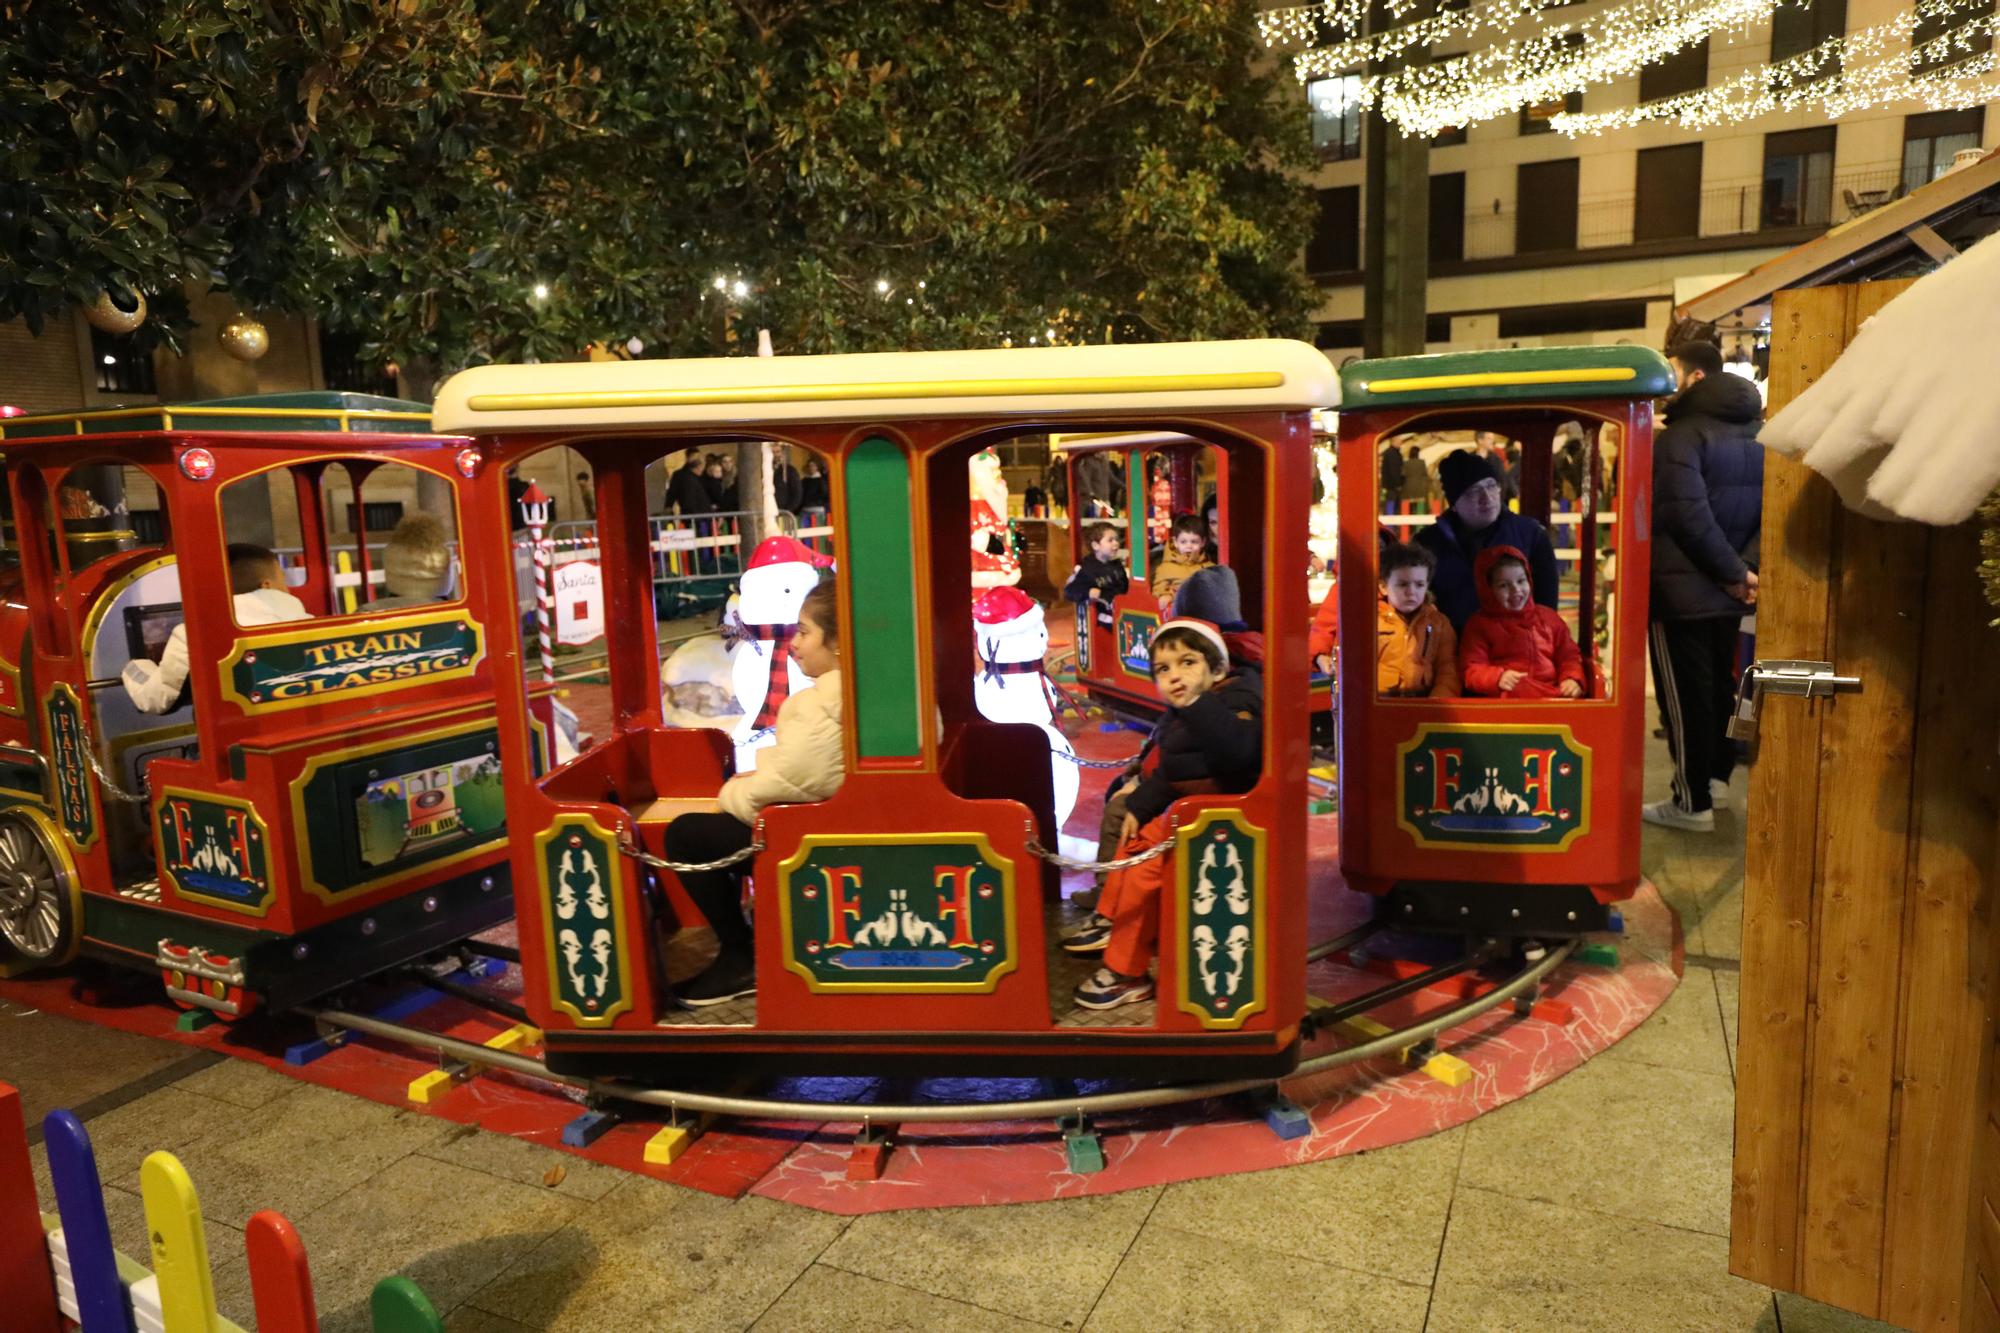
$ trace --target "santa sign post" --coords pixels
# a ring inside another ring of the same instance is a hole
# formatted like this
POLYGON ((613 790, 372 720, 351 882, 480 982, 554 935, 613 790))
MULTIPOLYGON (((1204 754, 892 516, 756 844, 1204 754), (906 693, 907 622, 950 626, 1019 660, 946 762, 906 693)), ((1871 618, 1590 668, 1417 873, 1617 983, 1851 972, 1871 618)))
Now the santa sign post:
POLYGON ((544 534, 551 514, 552 500, 537 484, 531 482, 519 500, 523 521, 530 533, 537 594, 537 621, 539 648, 544 683, 554 682, 554 661, 552 641, 553 602, 552 583, 552 550, 544 534))

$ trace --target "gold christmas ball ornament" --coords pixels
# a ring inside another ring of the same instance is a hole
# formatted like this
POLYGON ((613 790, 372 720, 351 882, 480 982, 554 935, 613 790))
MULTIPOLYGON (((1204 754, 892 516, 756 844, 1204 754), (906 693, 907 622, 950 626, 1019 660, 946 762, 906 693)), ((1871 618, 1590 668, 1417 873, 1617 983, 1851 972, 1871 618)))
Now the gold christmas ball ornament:
POLYGON ((148 310, 144 295, 132 291, 128 298, 134 303, 130 309, 121 306, 109 290, 100 291, 95 301, 83 308, 83 314, 89 324, 102 331, 117 335, 128 334, 139 328, 147 317, 148 310))
POLYGON ((218 340, 225 351, 236 359, 247 362, 259 359, 269 351, 270 341, 268 330, 261 322, 248 315, 238 315, 223 326, 218 335, 218 340))

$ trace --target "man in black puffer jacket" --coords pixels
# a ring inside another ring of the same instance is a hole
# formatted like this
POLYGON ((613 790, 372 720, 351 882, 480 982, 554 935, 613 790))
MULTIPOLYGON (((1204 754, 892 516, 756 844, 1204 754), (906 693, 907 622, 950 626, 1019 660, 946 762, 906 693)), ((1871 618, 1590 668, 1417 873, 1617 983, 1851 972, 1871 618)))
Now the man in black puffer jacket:
POLYGON ((1660 708, 1675 766, 1672 798, 1644 807, 1647 821, 1691 831, 1712 830, 1714 801, 1725 788, 1735 761, 1726 730, 1733 702, 1732 670, 1742 615, 1757 601, 1755 562, 1761 519, 1763 459, 1756 437, 1762 422, 1762 402, 1753 382, 1723 372, 1719 349, 1709 343, 1683 343, 1670 350, 1681 391, 1664 408, 1665 427, 1655 439, 1649 646, 1660 708))

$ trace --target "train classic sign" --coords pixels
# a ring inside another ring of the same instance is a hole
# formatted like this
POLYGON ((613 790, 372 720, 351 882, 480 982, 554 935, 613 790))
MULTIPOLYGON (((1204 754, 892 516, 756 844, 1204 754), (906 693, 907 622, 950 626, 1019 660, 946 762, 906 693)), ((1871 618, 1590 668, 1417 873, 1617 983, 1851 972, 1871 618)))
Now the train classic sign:
POLYGON ((359 697, 409 684, 415 678, 440 681, 469 677, 484 653, 481 627, 463 614, 442 614, 340 631, 321 629, 295 630, 240 643, 223 664, 224 694, 251 712, 274 711, 340 698, 359 697))
POLYGON ((1560 852, 1589 830, 1589 749, 1577 742, 1569 727, 1426 723, 1398 749, 1397 822, 1424 848, 1560 852))
POLYGON ((983 834, 970 834, 809 836, 781 867, 778 886, 785 964, 816 992, 990 992, 1017 964, 1013 904, 1013 862, 994 853, 983 834))

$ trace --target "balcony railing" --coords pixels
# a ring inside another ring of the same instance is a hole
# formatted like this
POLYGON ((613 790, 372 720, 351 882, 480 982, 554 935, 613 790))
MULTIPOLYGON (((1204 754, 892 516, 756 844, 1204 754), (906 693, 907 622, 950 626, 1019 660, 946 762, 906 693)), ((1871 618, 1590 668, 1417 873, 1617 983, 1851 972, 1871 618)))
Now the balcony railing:
MULTIPOLYGON (((1652 227, 1644 238, 1650 242, 1740 236, 1753 239, 1760 232, 1835 225, 1887 204, 1924 181, 1907 182, 1902 166, 1892 163, 1842 171, 1816 181, 1808 175, 1805 187, 1788 198, 1780 191, 1769 191, 1764 177, 1710 183, 1702 189, 1694 209, 1680 205, 1681 226, 1652 227)), ((1467 211, 1464 252, 1467 260, 1522 255, 1564 253, 1629 245, 1635 242, 1638 200, 1634 193, 1584 198, 1577 208, 1574 248, 1565 244, 1567 236, 1522 237, 1528 246, 1517 249, 1518 216, 1515 210, 1467 211)))

